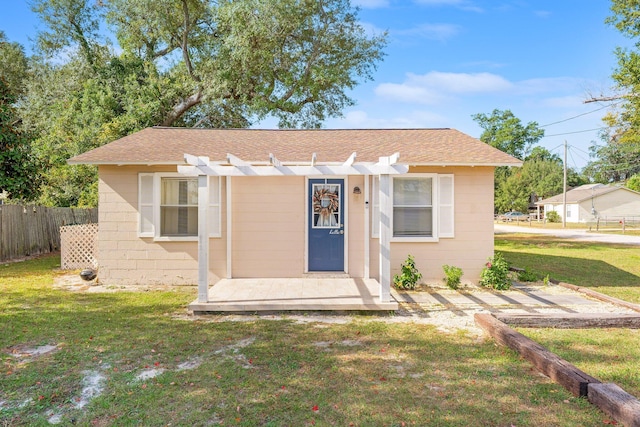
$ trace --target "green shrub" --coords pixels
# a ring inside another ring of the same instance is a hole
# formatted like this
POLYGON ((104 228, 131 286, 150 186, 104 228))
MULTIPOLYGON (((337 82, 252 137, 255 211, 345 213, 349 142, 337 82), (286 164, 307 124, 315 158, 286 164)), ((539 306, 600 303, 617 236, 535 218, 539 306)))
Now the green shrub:
POLYGON ((497 290, 505 290, 511 288, 511 282, 509 276, 509 266, 507 262, 504 258, 501 253, 497 252, 494 257, 490 258, 481 272, 480 284, 486 287, 490 287, 497 290))
POLYGON ((421 279, 422 275, 418 270, 415 265, 415 261, 412 255, 408 255, 406 261, 402 264, 401 271, 401 275, 394 275, 394 282, 395 286, 399 289, 408 290, 412 290, 416 288, 419 280, 421 279))
POLYGON ((545 214, 547 222, 556 223, 561 221, 561 219, 559 213, 555 211, 551 211, 547 213, 545 213, 545 214))
POLYGON ((446 277, 444 279, 448 287, 452 289, 458 289, 461 282, 461 278, 463 274, 463 270, 460 268, 455 266, 443 265, 442 267, 446 277))
POLYGON ((524 270, 520 271, 518 271, 517 277, 518 281, 525 282, 534 282, 538 280, 538 276, 533 272, 526 268, 524 270))

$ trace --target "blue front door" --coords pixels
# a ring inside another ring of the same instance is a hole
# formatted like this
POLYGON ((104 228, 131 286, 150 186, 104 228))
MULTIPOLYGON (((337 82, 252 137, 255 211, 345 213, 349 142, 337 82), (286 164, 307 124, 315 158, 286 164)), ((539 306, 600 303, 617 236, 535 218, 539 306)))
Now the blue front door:
POLYGON ((308 243, 309 271, 344 271, 344 179, 308 179, 308 210, 309 214, 308 223, 308 243))

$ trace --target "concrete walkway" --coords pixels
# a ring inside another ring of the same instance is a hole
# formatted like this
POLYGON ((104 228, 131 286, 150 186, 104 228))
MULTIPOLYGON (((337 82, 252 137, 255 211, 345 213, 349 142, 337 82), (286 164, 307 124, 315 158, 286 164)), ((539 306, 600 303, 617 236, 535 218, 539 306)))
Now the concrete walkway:
POLYGON ((591 232, 587 230, 573 229, 557 229, 530 227, 523 225, 511 225, 496 223, 494 229, 495 234, 508 233, 516 233, 541 234, 575 240, 608 243, 612 243, 634 245, 640 246, 640 236, 634 235, 626 235, 591 232))

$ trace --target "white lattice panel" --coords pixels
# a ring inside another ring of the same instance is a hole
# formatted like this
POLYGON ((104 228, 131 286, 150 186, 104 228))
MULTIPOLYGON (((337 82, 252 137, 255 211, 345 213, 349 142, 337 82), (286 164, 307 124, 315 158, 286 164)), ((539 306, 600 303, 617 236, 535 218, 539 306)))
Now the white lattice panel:
POLYGON ((61 268, 71 270, 75 269, 94 268, 98 268, 97 255, 98 224, 80 224, 60 227, 61 241, 61 268))

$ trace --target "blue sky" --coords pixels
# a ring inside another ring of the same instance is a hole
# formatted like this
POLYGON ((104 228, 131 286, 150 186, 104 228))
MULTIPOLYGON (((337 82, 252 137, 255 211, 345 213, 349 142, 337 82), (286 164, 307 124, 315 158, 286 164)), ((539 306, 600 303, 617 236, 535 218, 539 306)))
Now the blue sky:
MULTIPOLYGON (((615 28, 603 24, 609 13, 610 1, 601 0, 351 0, 361 7, 360 19, 365 28, 372 33, 388 31, 387 55, 374 74, 374 80, 361 84, 351 94, 358 104, 345 110, 345 118, 327 120, 326 128, 341 128, 452 127, 476 137, 480 136, 481 130, 470 116, 477 113, 490 113, 494 109, 510 110, 525 123, 535 121, 544 128, 547 136, 539 144, 562 156, 564 140, 570 146, 568 162, 569 167, 582 168, 588 161, 588 147, 597 139, 597 129, 602 127, 601 117, 609 110, 602 104, 583 104, 590 95, 611 94, 613 85, 610 75, 617 64, 613 52, 617 46, 631 46, 631 41, 621 36, 615 28)), ((19 41, 29 50, 39 24, 25 1, 5 1, 0 18, 0 27, 11 41, 19 41)), ((273 127, 267 120, 256 127, 273 127)))

